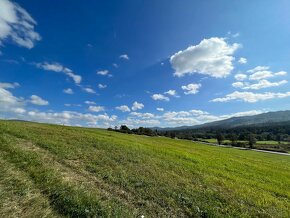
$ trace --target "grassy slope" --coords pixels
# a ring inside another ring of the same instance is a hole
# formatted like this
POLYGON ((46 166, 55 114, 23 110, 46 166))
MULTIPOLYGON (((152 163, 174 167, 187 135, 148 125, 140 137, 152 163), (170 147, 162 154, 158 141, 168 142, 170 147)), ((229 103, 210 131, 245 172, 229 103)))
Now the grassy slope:
POLYGON ((160 137, 151 138, 142 136, 121 134, 104 130, 77 128, 30 123, 0 121, 0 217, 7 217, 45 217, 74 216, 82 217, 105 216, 135 217, 142 215, 146 217, 180 216, 248 217, 252 216, 267 217, 290 217, 290 158, 284 156, 203 145, 181 140, 176 140, 160 137))

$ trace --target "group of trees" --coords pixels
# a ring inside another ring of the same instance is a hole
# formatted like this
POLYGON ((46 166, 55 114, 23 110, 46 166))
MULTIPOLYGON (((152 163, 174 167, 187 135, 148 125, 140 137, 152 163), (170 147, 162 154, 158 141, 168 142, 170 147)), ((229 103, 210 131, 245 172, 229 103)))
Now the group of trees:
POLYGON ((109 131, 115 131, 128 134, 134 134, 150 136, 157 136, 157 135, 156 131, 151 130, 153 129, 148 128, 140 127, 136 129, 131 129, 125 125, 121 125, 119 129, 117 126, 113 129, 114 128, 108 128, 109 131))
MULTIPOLYGON (((239 146, 242 144, 238 142, 238 136, 234 133, 233 133, 228 136, 228 140, 230 140, 232 146, 239 146)), ((256 139, 255 135, 251 133, 249 135, 248 133, 247 140, 248 144, 250 148, 254 148, 254 144, 255 145, 257 140, 256 139)), ((222 133, 218 133, 216 137, 218 144, 221 145, 225 139, 225 137, 222 133)))
POLYGON ((154 130, 150 128, 146 128, 142 127, 136 128, 131 129, 125 125, 121 125, 119 129, 117 126, 113 129, 114 128, 108 128, 109 131, 115 131, 128 134, 134 134, 150 136, 162 136, 172 138, 176 138, 197 141, 203 141, 207 142, 208 139, 216 139, 218 144, 226 144, 234 146, 254 148, 257 141, 277 141, 279 145, 282 142, 290 142, 290 125, 284 125, 280 125, 270 126, 260 126, 240 127, 228 129, 215 128, 195 129, 171 130, 154 130), (227 140, 227 142, 224 141, 227 140))

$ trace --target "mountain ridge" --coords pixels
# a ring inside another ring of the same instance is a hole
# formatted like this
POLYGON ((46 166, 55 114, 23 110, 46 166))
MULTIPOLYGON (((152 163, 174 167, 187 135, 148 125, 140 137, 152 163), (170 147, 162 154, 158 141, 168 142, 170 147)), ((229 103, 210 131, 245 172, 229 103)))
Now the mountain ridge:
POLYGON ((256 115, 247 116, 233 117, 227 119, 215 121, 197 125, 189 126, 170 127, 168 128, 153 127, 152 129, 157 130, 163 131, 178 130, 194 129, 211 128, 232 128, 244 126, 257 125, 283 122, 290 121, 290 110, 286 110, 282 111, 268 112, 256 115))

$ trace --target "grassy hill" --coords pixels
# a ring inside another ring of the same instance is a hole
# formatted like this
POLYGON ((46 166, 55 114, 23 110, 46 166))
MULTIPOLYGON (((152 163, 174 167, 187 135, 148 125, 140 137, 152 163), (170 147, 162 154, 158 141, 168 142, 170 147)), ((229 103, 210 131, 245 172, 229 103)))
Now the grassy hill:
POLYGON ((0 217, 61 217, 65 216, 78 217, 142 217, 210 217, 290 217, 290 158, 285 156, 204 145, 187 141, 158 137, 147 137, 135 135, 129 135, 98 129, 90 129, 11 121, 0 121, 0 217))

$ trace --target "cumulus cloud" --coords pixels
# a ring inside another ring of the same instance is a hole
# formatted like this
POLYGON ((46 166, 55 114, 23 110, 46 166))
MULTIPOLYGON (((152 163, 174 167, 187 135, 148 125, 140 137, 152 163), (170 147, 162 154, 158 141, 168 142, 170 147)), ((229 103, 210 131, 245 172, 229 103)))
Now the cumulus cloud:
POLYGON ((88 110, 94 112, 100 112, 105 110, 106 109, 102 106, 89 106, 88 110))
POLYGON ((164 110, 164 108, 156 108, 157 111, 159 111, 163 112, 164 110))
POLYGON ((109 71, 107 70, 101 70, 96 72, 98 73, 96 74, 104 76, 109 75, 109 71))
POLYGON ((98 84, 98 88, 100 89, 104 89, 108 86, 103 84, 102 84, 98 84))
POLYGON ((72 79, 76 84, 80 84, 82 79, 82 77, 81 76, 74 73, 73 72, 72 70, 66 67, 65 67, 59 63, 56 62, 52 63, 45 62, 43 63, 37 63, 35 64, 36 66, 37 67, 44 70, 49 71, 57 72, 62 73, 66 75, 72 79))
POLYGON ((254 73, 258 71, 265 71, 269 69, 269 67, 267 66, 258 66, 254 68, 247 71, 249 73, 254 73))
POLYGON ((234 68, 233 63, 234 58, 233 56, 234 52, 242 45, 236 43, 232 44, 227 43, 224 38, 219 38, 215 37, 213 38, 205 39, 201 41, 198 45, 191 46, 184 50, 180 51, 175 54, 171 56, 170 61, 172 66, 175 71, 174 75, 180 77, 181 77, 187 74, 191 74, 198 73, 207 75, 218 78, 223 78, 230 74, 234 68))
POLYGON ((247 59, 243 57, 242 57, 237 61, 241 64, 246 64, 247 63, 247 59))
POLYGON ((239 73, 241 74, 236 74, 235 77, 236 80, 241 81, 242 81, 248 78, 249 77, 245 74, 243 74, 239 73))
POLYGON ((249 80, 260 80, 262 79, 274 77, 273 73, 270 71, 258 71, 249 76, 249 80))
POLYGON ((118 57, 125 60, 130 60, 129 56, 127 54, 123 54, 118 57))
POLYGON ((30 14, 18 4, 8 0, 1 0, 0 3, 0 45, 3 45, 6 41, 10 40, 20 46, 30 49, 34 47, 35 43, 41 39, 40 35, 34 30, 35 26, 37 25, 36 21, 32 18, 30 14))
POLYGON ((117 106, 116 109, 121 111, 124 112, 130 112, 130 108, 126 105, 120 105, 122 106, 117 106))
MULTIPOLYGON (((9 84, 10 83, 1 83, 2 85, 2 87, 0 87, 0 111, 3 112, 16 112, 21 110, 25 106, 25 102, 24 99, 20 98, 14 96, 10 91, 6 90, 6 89, 11 88, 13 87, 6 85, 9 84), (4 88, 3 86, 4 86, 6 87, 4 88), (6 84, 4 85, 2 84, 6 84)), ((12 83, 11 85, 13 85, 12 83)))
POLYGON ((134 116, 144 119, 154 118, 156 116, 154 114, 150 113, 143 113, 135 112, 131 112, 130 115, 133 116, 134 116))
POLYGON ((48 112, 29 111, 25 117, 28 120, 42 122, 61 124, 79 126, 82 122, 86 126, 96 127, 97 126, 103 127, 107 125, 109 124, 107 123, 115 122, 117 118, 118 117, 114 115, 110 116, 106 114, 95 115, 88 113, 81 113, 70 111, 55 112, 51 112, 47 113, 48 112))
POLYGON ((88 87, 84 87, 83 90, 88 93, 93 94, 95 94, 96 93, 94 89, 93 91, 93 89, 88 87))
POLYGON ((247 83, 242 83, 242 85, 238 87, 246 90, 250 89, 255 90, 264 89, 262 88, 277 87, 283 85, 289 82, 287 80, 283 80, 276 82, 271 82, 267 80, 261 80, 259 81, 258 82, 258 83, 251 84, 247 83))
POLYGON ((194 94, 198 93, 200 88, 201 88, 201 84, 196 84, 192 83, 192 84, 185 85, 181 87, 183 91, 184 90, 185 92, 183 93, 187 95, 190 94, 194 94))
POLYGON ((176 90, 169 90, 163 93, 174 97, 179 97, 177 94, 176 90))
POLYGON ((32 95, 30 98, 30 101, 28 101, 32 104, 42 106, 48 105, 49 103, 48 101, 43 99, 40 97, 36 95, 32 95))
MULTIPOLYGON (((50 112, 36 111, 27 111, 25 108, 26 101, 24 99, 13 96, 13 94, 5 89, 0 88, 0 111, 7 116, 5 118, 15 118, 33 121, 50 123, 79 126, 100 127, 106 127, 124 124, 133 127, 145 126, 149 127, 156 126, 171 126, 192 125, 229 118, 235 116, 241 116, 254 115, 263 112, 258 110, 240 112, 217 116, 204 111, 195 109, 186 111, 171 111, 158 115, 151 113, 145 113, 133 112, 124 120, 117 120, 118 117, 114 115, 100 114, 96 115, 89 113, 82 113, 71 111, 50 112)), ((104 110, 105 107, 94 105, 96 103, 89 101, 84 102, 90 105, 89 110, 93 112, 100 112, 104 110)), ((136 102, 135 107, 141 108, 141 103, 136 102)), ((68 104, 68 106, 80 106, 78 105, 68 104)), ((160 111, 164 111, 160 107, 160 111)))
POLYGON ((227 95, 224 97, 211 100, 213 102, 226 102, 233 101, 237 100, 246 102, 253 103, 260 101, 276 98, 285 98, 290 96, 290 92, 280 93, 267 92, 263 93, 244 92, 242 92, 236 91, 232 93, 227 95))
POLYGON ((244 87, 244 83, 242 82, 235 82, 231 84, 233 85, 232 86, 236 88, 240 88, 244 87))
POLYGON ((135 101, 132 106, 131 108, 133 111, 140 110, 144 108, 144 104, 140 103, 139 103, 136 101, 135 101))
POLYGON ((158 100, 165 101, 169 101, 170 100, 169 97, 165 96, 162 94, 154 94, 150 97, 154 100, 157 101, 158 100))
POLYGON ((74 94, 73 90, 70 88, 66 88, 68 89, 64 89, 63 92, 67 94, 74 94))
POLYGON ((267 66, 258 66, 254 68, 247 71, 247 72, 251 74, 249 77, 249 80, 259 80, 273 77, 278 76, 283 76, 287 75, 287 72, 283 71, 273 72, 268 69, 271 69, 267 66))

